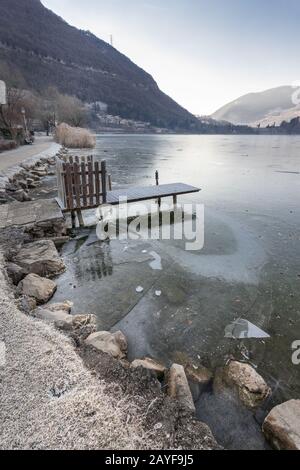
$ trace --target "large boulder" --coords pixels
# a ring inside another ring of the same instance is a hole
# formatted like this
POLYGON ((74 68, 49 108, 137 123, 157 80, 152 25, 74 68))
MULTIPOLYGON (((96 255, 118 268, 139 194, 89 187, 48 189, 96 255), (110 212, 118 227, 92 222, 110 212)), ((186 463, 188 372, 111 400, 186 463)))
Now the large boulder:
POLYGON ((236 393, 240 401, 249 409, 254 409, 262 405, 264 401, 268 398, 271 393, 271 390, 268 386, 265 381, 255 370, 251 365, 245 363, 241 363, 237 361, 232 361, 223 369, 219 370, 216 374, 214 384, 214 389, 215 393, 219 393, 225 391, 224 388, 228 387, 236 393))
POLYGON ((300 450, 300 400, 291 400, 273 408, 265 420, 263 426, 263 431, 266 437, 275 449, 282 450, 300 450))
POLYGON ((31 273, 37 274, 41 276, 54 276, 59 274, 64 271, 65 267, 63 260, 59 256, 56 248, 52 240, 41 240, 24 245, 15 257, 15 263, 17 264, 31 273))
POLYGON ((122 332, 120 331, 112 333, 105 331, 101 331, 92 334, 86 339, 85 343, 88 345, 93 347, 118 359, 122 359, 126 356, 127 350, 127 342, 126 338, 122 332))
POLYGON ((183 366, 177 364, 173 364, 170 369, 168 373, 167 388, 167 392, 170 397, 177 399, 180 404, 182 408, 193 413, 195 412, 195 407, 192 395, 183 366))
POLYGON ((19 283, 18 288, 19 293, 26 296, 34 298, 38 302, 36 303, 42 304, 48 302, 55 292, 57 287, 55 283, 51 280, 41 277, 35 274, 29 274, 19 283))
POLYGON ((162 364, 161 363, 150 358, 146 358, 144 359, 137 359, 132 362, 130 367, 132 368, 136 368, 141 367, 145 369, 149 370, 154 373, 157 377, 163 377, 166 370, 166 367, 162 364))

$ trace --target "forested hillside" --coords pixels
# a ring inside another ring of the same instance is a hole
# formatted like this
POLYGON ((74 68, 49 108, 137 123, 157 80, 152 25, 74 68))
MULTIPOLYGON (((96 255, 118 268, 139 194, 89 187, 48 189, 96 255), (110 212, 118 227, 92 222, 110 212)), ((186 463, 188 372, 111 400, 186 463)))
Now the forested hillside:
POLYGON ((159 89, 152 77, 115 49, 89 32, 79 30, 69 25, 65 21, 43 6, 39 0, 0 0, 0 78, 7 70, 14 71, 10 75, 11 80, 18 80, 24 87, 40 92, 53 85, 62 93, 76 96, 86 102, 102 101, 108 104, 109 113, 137 120, 149 121, 153 125, 175 129, 194 130, 199 128, 199 123, 195 117, 163 93, 159 89))

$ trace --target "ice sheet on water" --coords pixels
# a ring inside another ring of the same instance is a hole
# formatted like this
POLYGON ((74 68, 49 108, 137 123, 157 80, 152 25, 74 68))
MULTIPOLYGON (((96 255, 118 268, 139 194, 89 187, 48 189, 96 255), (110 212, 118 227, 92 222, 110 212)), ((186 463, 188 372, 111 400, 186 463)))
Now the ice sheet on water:
POLYGON ((226 326, 225 331, 225 337, 234 339, 253 338, 271 338, 268 334, 252 323, 244 319, 239 319, 226 326))

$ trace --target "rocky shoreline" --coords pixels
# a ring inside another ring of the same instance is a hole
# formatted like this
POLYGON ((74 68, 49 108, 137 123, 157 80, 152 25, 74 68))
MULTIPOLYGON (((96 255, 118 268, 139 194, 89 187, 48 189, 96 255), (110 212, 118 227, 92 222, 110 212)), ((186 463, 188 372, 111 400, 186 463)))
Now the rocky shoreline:
MULTIPOLYGON (((88 370, 95 380, 106 384, 112 396, 126 396, 140 411, 136 414, 142 421, 141 426, 146 434, 152 432, 150 441, 140 445, 150 446, 161 449, 220 449, 209 428, 195 418, 195 407, 190 384, 197 386, 199 393, 207 387, 213 387, 214 393, 229 396, 250 410, 257 410, 268 398, 272 392, 265 381, 251 365, 231 360, 222 368, 213 373, 204 367, 196 368, 189 364, 174 364, 169 368, 151 358, 137 359, 130 363, 127 359, 127 341, 122 332, 97 331, 96 318, 91 312, 73 316, 71 298, 60 304, 49 303, 56 289, 56 277, 66 268, 57 250, 61 236, 56 240, 40 237, 36 232, 34 237, 19 229, 17 235, 13 228, 0 237, 2 256, 0 261, 4 272, 4 304, 8 291, 12 297, 8 301, 15 304, 20 315, 24 315, 32 325, 46 324, 51 331, 56 330, 63 334, 68 344, 82 361, 82 367, 88 370)), ((300 400, 293 400, 275 407, 263 422, 263 433, 275 449, 300 449, 300 400)), ((22 163, 22 167, 12 169, 4 175, 0 175, 0 197, 3 203, 9 203, 13 200, 28 201, 28 190, 36 185, 39 179, 52 173, 51 167, 55 162, 54 156, 44 156, 22 163)), ((63 398, 65 394, 55 388, 54 393, 57 399, 63 398)), ((6 448, 10 445, 6 441, 0 445, 6 448)), ((24 447, 31 448, 29 439, 24 447)), ((44 440, 41 449, 49 445, 44 440)))
POLYGON ((43 152, 33 157, 26 160, 19 165, 12 166, 0 173, 0 204, 16 201, 22 202, 31 200, 28 190, 36 188, 39 183, 40 179, 48 175, 54 175, 55 173, 53 167, 55 164, 55 157, 60 150, 61 152, 61 147, 59 144, 53 143, 49 150, 43 152))

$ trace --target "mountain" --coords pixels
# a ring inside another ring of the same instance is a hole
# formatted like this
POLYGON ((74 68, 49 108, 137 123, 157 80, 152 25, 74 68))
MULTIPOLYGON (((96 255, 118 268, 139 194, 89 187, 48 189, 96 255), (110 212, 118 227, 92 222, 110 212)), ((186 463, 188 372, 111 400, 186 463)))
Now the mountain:
POLYGON ((161 91, 151 76, 114 48, 88 31, 83 31, 69 25, 61 18, 43 6, 40 0, 0 0, 0 80, 5 70, 11 70, 10 75, 18 78, 26 88, 40 92, 51 86, 55 86, 61 93, 75 96, 86 102, 104 101, 108 106, 108 113, 126 118, 150 122, 154 126, 171 128, 177 130, 193 130, 199 127, 199 121, 190 113, 161 91))
POLYGON ((290 86, 282 86, 261 92, 247 94, 224 106, 215 112, 211 117, 217 120, 225 120, 237 124, 255 125, 260 124, 264 126, 275 123, 279 125, 283 120, 295 117, 300 114, 299 107, 295 106, 292 101, 292 96, 296 89, 290 86))

